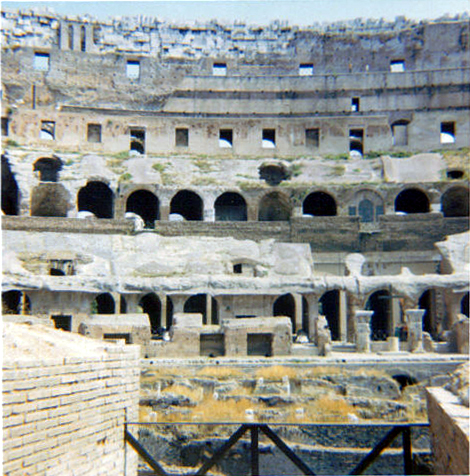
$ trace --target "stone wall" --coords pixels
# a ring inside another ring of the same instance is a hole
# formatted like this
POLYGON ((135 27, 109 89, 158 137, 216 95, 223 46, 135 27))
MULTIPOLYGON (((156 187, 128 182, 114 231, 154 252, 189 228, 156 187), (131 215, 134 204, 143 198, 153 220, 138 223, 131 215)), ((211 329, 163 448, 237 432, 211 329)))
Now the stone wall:
POLYGON ((433 457, 435 474, 447 474, 462 475, 469 474, 469 408, 462 405, 458 397, 443 388, 431 387, 426 390, 433 457))
POLYGON ((136 456, 131 448, 125 448, 123 423, 127 420, 137 420, 139 387, 139 351, 137 346, 123 346, 94 341, 77 335, 37 326, 26 326, 18 324, 4 324, 3 395, 3 471, 6 476, 86 474, 116 476, 136 474, 136 456))

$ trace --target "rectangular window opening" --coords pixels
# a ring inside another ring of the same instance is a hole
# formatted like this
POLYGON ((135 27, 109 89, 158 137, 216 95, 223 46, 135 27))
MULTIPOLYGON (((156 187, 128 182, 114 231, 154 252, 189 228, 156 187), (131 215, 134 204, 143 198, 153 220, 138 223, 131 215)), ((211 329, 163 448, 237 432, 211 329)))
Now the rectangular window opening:
POLYGON ((312 76, 314 72, 314 65, 310 63, 303 63, 299 65, 299 76, 312 76))
POLYGON ((7 137, 9 134, 9 118, 7 117, 2 117, 1 120, 1 133, 3 137, 7 137))
POLYGON ((233 267, 233 273, 236 274, 242 274, 243 270, 242 268, 242 264, 234 264, 233 267))
POLYGON ((72 330, 72 316, 66 315, 58 315, 54 316, 50 316, 54 322, 54 327, 57 329, 61 329, 65 331, 71 332, 72 330))
POLYGON ((263 356, 267 357, 272 356, 272 344, 273 338, 272 334, 264 333, 257 333, 255 334, 247 334, 247 355, 252 355, 263 356))
POLYGON ((455 143, 455 122, 442 122, 441 124, 441 128, 440 141, 442 144, 451 143, 455 143))
POLYGON ((394 73, 403 72, 405 71, 405 61, 400 59, 401 60, 392 60, 390 63, 390 72, 394 73))
POLYGON ((139 154, 145 154, 145 130, 140 128, 130 128, 130 151, 133 151, 139 154))
POLYGON ((265 148, 274 148, 276 147, 275 134, 275 129, 263 129, 262 132, 262 147, 265 148))
POLYGON ((189 143, 189 130, 186 128, 176 128, 175 131, 175 145, 179 147, 188 147, 189 143))
POLYGON ((101 143, 102 138, 101 137, 101 125, 99 124, 88 124, 87 127, 87 141, 93 143, 101 143))
POLYGON ((140 61, 129 60, 127 61, 126 70, 126 74, 128 78, 133 79, 138 79, 140 76, 140 61))
POLYGON ((349 149, 350 157, 355 158, 359 158, 363 156, 364 146, 363 148, 364 129, 349 129, 349 149))
POLYGON ((351 111, 354 112, 359 112, 360 110, 360 98, 358 97, 353 97, 351 101, 351 111))
POLYGON ((227 74, 227 67, 226 63, 214 63, 212 67, 212 72, 213 76, 226 76, 227 74))
POLYGON ((220 129, 219 134, 219 146, 222 148, 232 148, 233 146, 233 133, 232 129, 220 129))
POLYGON ((41 121, 40 139, 47 140, 55 140, 55 122, 51 121, 41 121))
POLYGON ((46 53, 35 53, 34 58, 33 66, 35 70, 40 71, 48 71, 49 69, 49 65, 50 55, 46 53))
POLYGON ((314 128, 310 129, 306 129, 305 132, 306 142, 306 146, 309 148, 318 148, 319 146, 320 135, 319 132, 320 132, 318 128, 314 128))
POLYGON ((408 145, 408 128, 407 124, 393 124, 392 127, 393 145, 396 146, 404 146, 408 145))

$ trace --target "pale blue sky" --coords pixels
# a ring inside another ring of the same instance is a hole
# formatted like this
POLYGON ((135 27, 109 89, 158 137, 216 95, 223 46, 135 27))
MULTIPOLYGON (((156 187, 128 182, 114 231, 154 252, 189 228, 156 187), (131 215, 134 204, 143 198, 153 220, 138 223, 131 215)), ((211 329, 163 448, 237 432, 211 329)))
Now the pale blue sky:
POLYGON ((243 20, 249 23, 266 24, 275 19, 288 20, 291 25, 308 25, 316 22, 333 21, 362 17, 367 18, 384 18, 390 20, 401 14, 411 19, 436 18, 447 13, 454 15, 465 11, 469 12, 470 0, 288 0, 253 1, 237 0, 212 0, 200 1, 192 0, 154 1, 36 1, 2 2, 2 6, 9 8, 28 8, 32 6, 49 6, 59 14, 75 15, 87 13, 103 20, 110 16, 127 16, 142 15, 155 16, 161 19, 181 21, 192 20, 206 21, 212 19, 217 19, 226 21, 243 20))

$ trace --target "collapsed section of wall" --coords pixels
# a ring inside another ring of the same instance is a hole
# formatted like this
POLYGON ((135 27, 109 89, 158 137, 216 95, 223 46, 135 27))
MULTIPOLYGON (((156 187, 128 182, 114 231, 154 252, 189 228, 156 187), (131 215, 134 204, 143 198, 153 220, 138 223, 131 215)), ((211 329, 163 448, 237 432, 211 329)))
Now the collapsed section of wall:
POLYGON ((3 468, 5 476, 85 474, 116 476, 136 474, 136 456, 132 450, 126 450, 124 439, 124 421, 137 419, 139 387, 139 346, 126 346, 100 342, 77 335, 40 326, 4 323, 3 328, 4 353, 3 360, 3 468))

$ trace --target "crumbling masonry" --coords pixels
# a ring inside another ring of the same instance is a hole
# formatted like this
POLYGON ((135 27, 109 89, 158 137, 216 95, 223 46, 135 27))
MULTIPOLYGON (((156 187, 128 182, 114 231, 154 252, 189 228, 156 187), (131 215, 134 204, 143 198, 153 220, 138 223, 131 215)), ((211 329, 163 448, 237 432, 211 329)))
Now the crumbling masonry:
POLYGON ((395 22, 365 21, 300 28, 277 22, 267 26, 207 24, 170 24, 146 17, 102 22, 35 11, 3 11, 2 16, 2 109, 3 311, 11 321, 30 320, 95 337, 142 344, 143 356, 323 354, 335 349, 367 352, 390 350, 452 352, 469 350, 462 335, 468 332, 468 228, 470 112, 469 22, 463 17, 416 23, 399 17, 395 22))

